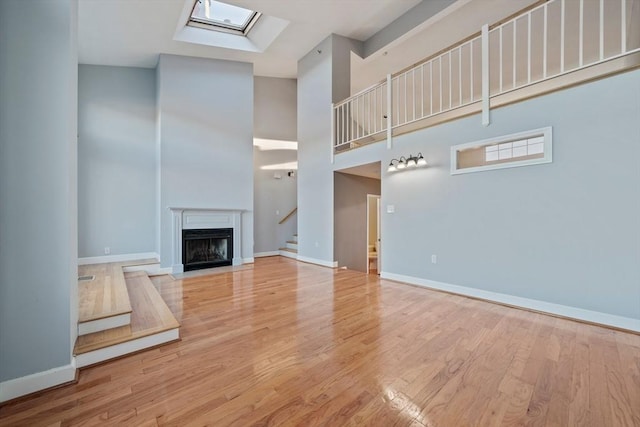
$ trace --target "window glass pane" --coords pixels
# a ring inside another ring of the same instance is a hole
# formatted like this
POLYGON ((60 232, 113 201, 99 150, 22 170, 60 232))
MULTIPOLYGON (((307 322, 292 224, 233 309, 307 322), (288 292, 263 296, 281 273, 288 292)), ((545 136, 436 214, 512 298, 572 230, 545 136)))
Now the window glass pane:
POLYGON ((491 161, 495 161, 499 160, 499 156, 497 151, 493 151, 491 152, 487 152, 486 155, 486 160, 487 162, 491 161))
POLYGON ((498 146, 497 145, 493 145, 491 146, 487 146, 486 149, 487 152, 497 151, 498 150, 498 146))
POLYGON ((501 150, 506 149, 510 149, 512 147, 513 143, 512 142, 509 142, 505 143, 499 144, 499 149, 501 150))
POLYGON ((504 149, 506 150, 501 149, 500 151, 499 149, 499 159, 508 159, 512 157, 512 150, 510 149, 504 149))
POLYGON ((515 141, 513 142, 513 146, 514 148, 518 147, 522 147, 527 145, 527 140, 521 140, 519 141, 515 141))
POLYGON ((518 147, 514 147, 513 152, 513 157, 516 157, 527 156, 527 147, 525 146, 522 146, 518 147))
POLYGON ((244 31, 255 13, 254 11, 231 5, 214 0, 197 0, 191 17, 196 19, 224 27, 244 31))
POLYGON ((544 153, 544 144, 542 143, 536 143, 538 144, 533 144, 528 146, 528 154, 530 155, 535 154, 539 154, 544 153))

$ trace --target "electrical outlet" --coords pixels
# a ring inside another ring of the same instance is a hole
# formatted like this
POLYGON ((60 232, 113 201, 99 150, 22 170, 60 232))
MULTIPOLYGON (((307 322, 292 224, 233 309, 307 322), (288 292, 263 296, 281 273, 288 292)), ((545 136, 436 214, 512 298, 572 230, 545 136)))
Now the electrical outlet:
POLYGON ((104 249, 104 253, 105 255, 109 255, 110 253, 110 247, 105 247, 104 249))
POLYGON ((395 212, 395 206, 393 205, 387 205, 387 213, 391 213, 390 214, 395 212))
POLYGON ((278 210, 276 210, 276 215, 280 215, 280 211, 278 210))
POLYGON ((433 264, 437 264, 437 255, 433 254, 432 256, 431 254, 431 263, 433 264))

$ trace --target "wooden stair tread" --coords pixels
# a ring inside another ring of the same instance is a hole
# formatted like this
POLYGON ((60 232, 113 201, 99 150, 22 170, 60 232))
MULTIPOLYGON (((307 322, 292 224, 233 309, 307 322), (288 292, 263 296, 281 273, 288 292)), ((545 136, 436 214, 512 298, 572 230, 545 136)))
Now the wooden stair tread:
POLYGON ((79 300, 79 323, 85 322, 128 313, 132 311, 128 293, 121 265, 118 263, 108 263, 106 264, 99 264, 79 266, 78 271, 80 276, 89 275, 95 275, 94 280, 88 281, 80 281, 78 284, 79 300))
POLYGON ((285 248, 279 248, 280 251, 284 251, 294 253, 298 253, 297 249, 285 248))
POLYGON ((74 350, 75 355, 81 354, 111 346, 177 328, 181 325, 175 318, 145 272, 140 271, 123 274, 132 306, 131 324, 78 337, 74 350))

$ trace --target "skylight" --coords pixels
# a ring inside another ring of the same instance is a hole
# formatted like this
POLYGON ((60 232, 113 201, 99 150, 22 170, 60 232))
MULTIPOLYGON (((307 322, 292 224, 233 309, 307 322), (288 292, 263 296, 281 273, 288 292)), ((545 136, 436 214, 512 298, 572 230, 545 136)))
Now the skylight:
POLYGON ((189 22, 189 24, 213 30, 246 35, 261 14, 254 11, 214 0, 196 0, 189 22))

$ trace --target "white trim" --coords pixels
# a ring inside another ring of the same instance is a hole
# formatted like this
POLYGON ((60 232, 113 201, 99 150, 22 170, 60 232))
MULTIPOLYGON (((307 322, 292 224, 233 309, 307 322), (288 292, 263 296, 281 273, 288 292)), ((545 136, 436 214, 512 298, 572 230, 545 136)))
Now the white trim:
POLYGON ((283 250, 282 250, 277 253, 281 256, 282 256, 298 260, 298 255, 297 253, 283 250))
POLYGON ((242 264, 250 264, 254 263, 255 260, 254 257, 250 257, 246 258, 243 258, 242 260, 242 264))
POLYGON ((172 268, 170 267, 167 267, 163 268, 159 268, 151 272, 147 272, 148 275, 151 276, 158 276, 162 275, 171 274, 172 272, 172 268))
POLYGON ((76 370, 75 360, 72 360, 70 364, 45 371, 5 381, 0 383, 0 402, 5 402, 32 393, 70 382, 75 380, 76 370))
POLYGON ((78 335, 80 336, 89 334, 131 324, 131 312, 113 316, 78 323, 78 335))
POLYGON ((159 259, 159 254, 155 252, 147 252, 145 253, 137 253, 127 254, 111 255, 92 257, 88 257, 78 258, 78 265, 98 264, 105 263, 118 262, 131 261, 154 258, 155 259, 159 259))
POLYGON ((159 269, 161 264, 158 261, 157 263, 147 264, 124 266, 122 268, 123 272, 130 272, 143 271, 148 273, 152 273, 158 270, 159 269))
POLYGON ((454 175, 484 171, 526 166, 532 165, 552 163, 552 127, 546 127, 493 138, 461 144, 455 145, 450 148, 450 174, 454 175), (509 161, 509 162, 457 169, 457 155, 459 151, 472 148, 478 148, 505 142, 516 141, 530 138, 542 135, 544 139, 544 153, 542 158, 509 161))
POLYGON ((419 278, 386 272, 382 272, 380 276, 382 278, 453 293, 485 300, 538 311, 570 318, 633 331, 640 332, 640 319, 630 318, 563 305, 500 293, 419 278))
POLYGON ((276 256, 280 255, 280 251, 266 251, 268 252, 264 252, 254 253, 254 258, 267 257, 272 256, 276 256))
POLYGON ((130 341, 118 344, 93 351, 76 355, 75 359, 77 367, 80 368, 88 366, 118 357, 162 344, 179 339, 179 328, 175 328, 163 332, 143 337, 130 341))
POLYGON ((172 249, 171 253, 172 265, 172 273, 179 274, 184 272, 184 267, 182 263, 182 234, 183 230, 196 229, 214 229, 229 228, 233 229, 233 244, 232 265, 236 266, 244 263, 242 256, 242 215, 245 210, 237 209, 202 208, 174 207, 168 207, 172 214, 172 249))
POLYGON ((297 255, 297 260, 304 262, 318 265, 331 268, 337 268, 338 266, 338 262, 336 261, 328 261, 312 258, 306 257, 299 255, 297 255))

